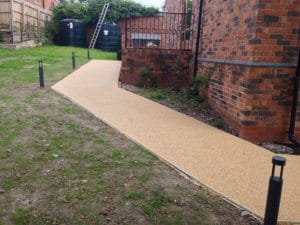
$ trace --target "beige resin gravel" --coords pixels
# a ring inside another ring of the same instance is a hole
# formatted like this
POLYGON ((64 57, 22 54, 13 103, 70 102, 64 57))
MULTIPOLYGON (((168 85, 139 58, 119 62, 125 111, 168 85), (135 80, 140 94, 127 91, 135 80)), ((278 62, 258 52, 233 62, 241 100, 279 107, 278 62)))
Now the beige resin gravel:
MULTIPOLYGON (((243 206, 263 218, 267 194, 268 182, 271 171, 271 165, 272 153, 255 145, 226 133, 159 104, 129 92, 118 87, 118 78, 121 65, 120 61, 107 61, 93 60, 53 86, 52 88, 86 109, 100 119, 124 134, 197 180, 201 183, 239 205, 243 206)), ((280 221, 300 222, 300 156, 286 155, 287 163, 284 172, 284 183, 280 213, 279 217, 280 221)))

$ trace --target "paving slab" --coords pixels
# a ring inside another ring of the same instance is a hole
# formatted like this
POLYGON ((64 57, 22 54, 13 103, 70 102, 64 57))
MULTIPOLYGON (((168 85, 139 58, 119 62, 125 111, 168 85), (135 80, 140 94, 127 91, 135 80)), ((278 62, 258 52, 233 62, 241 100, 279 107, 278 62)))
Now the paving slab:
MULTIPOLYGON (((55 91, 63 95, 87 110, 106 123, 148 149, 160 157, 209 188, 235 203, 249 210, 260 217, 264 216, 269 177, 271 173, 271 161, 274 154, 251 143, 217 129, 190 117, 147 99, 122 89, 118 87, 118 79, 121 66, 121 61, 113 61, 93 60, 83 66, 52 87, 55 91)), ((288 161, 284 171, 284 182, 279 220, 285 222, 300 223, 300 156, 284 155, 288 161)))

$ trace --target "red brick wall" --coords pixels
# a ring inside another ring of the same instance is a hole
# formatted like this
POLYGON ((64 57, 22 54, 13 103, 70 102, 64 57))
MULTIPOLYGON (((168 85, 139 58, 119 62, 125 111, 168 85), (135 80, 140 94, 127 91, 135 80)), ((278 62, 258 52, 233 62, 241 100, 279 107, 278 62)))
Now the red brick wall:
MULTIPOLYGON (((140 49, 128 48, 123 50, 122 57, 122 69, 120 77, 120 82, 122 83, 136 85, 143 85, 142 79, 142 69, 146 68, 150 70, 152 76, 156 77, 158 87, 180 87, 188 85, 191 79, 189 74, 189 64, 191 57, 191 51, 174 50, 154 49, 148 48, 140 49)), ((147 80, 146 82, 144 85, 147 85, 147 80)))
POLYGON ((26 1, 31 3, 34 4, 38 4, 40 8, 46 9, 46 10, 50 11, 51 9, 51 3, 53 3, 55 7, 56 6, 59 4, 59 0, 37 0, 39 1, 33 0, 26 0, 26 1))
POLYGON ((119 21, 122 35, 122 70, 120 80, 123 83, 135 85, 141 85, 142 77, 141 71, 143 68, 147 68, 151 70, 151 74, 155 77, 157 86, 160 87, 180 87, 188 85, 191 79, 190 74, 190 66, 192 51, 187 49, 191 49, 190 41, 187 41, 182 38, 183 25, 182 27, 182 14, 169 14, 156 17, 151 17, 131 18, 127 20, 127 46, 126 43, 126 21, 124 20, 119 21), (144 34, 157 34, 161 37, 159 46, 139 46, 133 47, 131 41, 131 34, 135 33, 144 34), (177 73, 179 67, 183 67, 179 74, 177 73))
MULTIPOLYGON (((207 96, 211 105, 223 115, 225 119, 233 125, 241 136, 252 141, 286 141, 291 107, 293 80, 295 76, 295 65, 297 61, 297 43, 300 20, 299 0, 284 1, 280 0, 250 0, 230 1, 218 0, 214 1, 204 0, 202 22, 202 29, 199 49, 198 76, 206 76, 209 81, 209 85, 201 91, 207 96)), ((199 0, 194 0, 194 13, 198 14, 199 0)))
MULTIPOLYGON (((160 35, 161 39, 160 40, 160 45, 156 48, 171 49, 191 49, 191 41, 185 40, 182 36, 184 29, 184 16, 181 14, 167 14, 162 16, 152 17, 147 17, 129 18, 127 21, 127 27, 128 31, 127 36, 127 47, 131 47, 131 39, 130 35, 134 33, 141 33, 156 34, 160 35)), ((124 19, 118 22, 120 26, 122 34, 122 49, 126 48, 125 47, 125 30, 126 23, 124 19)))
POLYGON ((146 68, 150 70, 152 75, 155 78, 157 87, 180 87, 188 85, 191 79, 190 74, 190 68, 192 52, 193 51, 184 49, 191 49, 191 41, 185 39, 183 35, 185 30, 184 25, 184 16, 179 13, 184 13, 186 5, 185 4, 186 0, 166 0, 165 11, 169 13, 156 17, 151 17, 129 18, 127 21, 127 35, 126 32, 126 21, 124 20, 119 21, 122 35, 122 66, 120 80, 122 83, 136 85, 149 85, 149 79, 147 82, 142 76, 142 70, 146 68), (135 33, 144 34, 153 34, 160 35, 160 46, 136 46, 134 49, 131 42, 131 34, 135 33))

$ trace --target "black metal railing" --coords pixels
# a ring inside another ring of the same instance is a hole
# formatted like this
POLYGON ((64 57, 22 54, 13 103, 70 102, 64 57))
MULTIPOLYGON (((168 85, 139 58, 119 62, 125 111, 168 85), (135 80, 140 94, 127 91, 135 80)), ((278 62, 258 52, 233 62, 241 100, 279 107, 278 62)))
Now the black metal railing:
POLYGON ((125 28, 125 44, 127 48, 148 48, 167 49, 171 49, 190 50, 192 47, 193 37, 192 39, 193 31, 193 24, 194 20, 193 14, 189 13, 159 13, 159 15, 151 17, 145 17, 127 18, 125 28))

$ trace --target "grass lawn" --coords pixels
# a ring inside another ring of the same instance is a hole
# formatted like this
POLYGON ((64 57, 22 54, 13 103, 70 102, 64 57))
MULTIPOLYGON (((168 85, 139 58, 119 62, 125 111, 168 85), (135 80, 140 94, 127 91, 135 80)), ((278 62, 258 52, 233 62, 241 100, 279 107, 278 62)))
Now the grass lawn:
MULTIPOLYGON (((132 142, 85 111, 51 90, 50 86, 64 77, 71 72, 71 52, 76 51, 76 63, 78 67, 87 62, 85 49, 72 48, 51 46, 19 50, 10 50, 0 49, 0 188, 5 191, 0 196, 0 225, 23 225, 66 224, 70 225, 113 224, 246 224, 257 224, 254 220, 244 217, 240 218, 240 211, 219 199, 210 195, 205 191, 185 179, 146 150, 132 142), (38 60, 43 60, 44 64, 46 89, 40 90, 38 82, 38 60)), ((95 50, 90 54, 93 59, 116 59, 116 53, 105 53, 95 50)))

